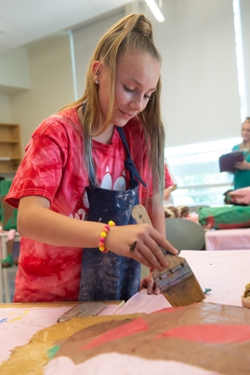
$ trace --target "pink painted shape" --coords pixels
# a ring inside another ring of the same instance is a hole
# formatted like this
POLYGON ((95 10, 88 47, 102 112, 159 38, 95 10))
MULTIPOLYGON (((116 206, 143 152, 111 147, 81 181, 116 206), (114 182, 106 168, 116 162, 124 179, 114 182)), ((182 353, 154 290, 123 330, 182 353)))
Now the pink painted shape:
POLYGON ((221 344, 226 343, 239 342, 250 341, 250 326, 244 325, 213 325, 184 326, 180 327, 176 327, 161 334, 156 336, 155 339, 166 337, 177 338, 184 340, 195 342, 212 343, 216 343, 221 344))
POLYGON ((142 319, 144 318, 138 318, 133 321, 123 325, 119 327, 117 327, 107 332, 93 340, 89 343, 79 348, 80 351, 93 348, 98 346, 104 343, 111 342, 117 339, 124 337, 129 336, 136 333, 143 332, 148 330, 148 324, 142 319))

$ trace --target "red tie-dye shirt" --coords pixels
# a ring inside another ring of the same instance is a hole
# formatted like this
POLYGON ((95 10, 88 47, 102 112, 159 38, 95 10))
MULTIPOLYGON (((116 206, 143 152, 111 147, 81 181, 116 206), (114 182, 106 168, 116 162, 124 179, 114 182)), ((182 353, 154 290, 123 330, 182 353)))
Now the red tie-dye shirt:
MULTIPOLYGON (((85 192, 85 187, 89 185, 88 175, 83 162, 83 138, 80 122, 77 115, 76 109, 71 109, 47 118, 35 131, 26 149, 26 153, 18 170, 6 199, 9 204, 18 207, 19 199, 25 196, 41 196, 47 198, 50 202, 50 209, 61 214, 80 220, 84 220, 88 209, 88 202, 85 192)), ((78 300, 78 293, 81 267, 82 249, 70 247, 58 247, 49 245, 22 237, 14 298, 14 302, 31 301, 43 301, 78 300)), ((123 190, 128 188, 129 174, 124 167, 124 161, 127 155, 121 139, 115 128, 111 144, 107 145, 93 140, 93 159, 97 167, 96 174, 99 186, 108 189, 123 190)), ((131 119, 124 128, 125 135, 131 152, 131 156, 143 180, 150 186, 146 189, 140 183, 139 194, 140 201, 147 193, 147 189, 152 190, 147 169, 148 162, 142 127, 137 119, 131 119)))

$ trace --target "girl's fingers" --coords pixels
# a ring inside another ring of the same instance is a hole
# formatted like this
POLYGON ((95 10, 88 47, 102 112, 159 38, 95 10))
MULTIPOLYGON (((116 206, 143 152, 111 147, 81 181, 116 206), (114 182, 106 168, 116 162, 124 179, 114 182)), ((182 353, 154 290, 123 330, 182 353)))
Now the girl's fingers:
POLYGON ((139 250, 135 250, 133 254, 129 256, 132 258, 136 260, 145 266, 149 268, 153 268, 162 269, 162 266, 161 268, 159 264, 158 267, 158 268, 153 265, 148 259, 148 258, 143 255, 139 250))
POLYGON ((149 268, 161 270, 169 265, 169 264, 160 246, 173 254, 178 254, 178 251, 156 230, 147 224, 143 224, 139 225, 134 225, 122 227, 113 227, 106 239, 106 247, 118 254, 132 258, 138 261, 149 268), (118 252, 117 243, 118 240, 123 243, 124 247, 118 252), (127 242, 130 237, 131 241, 127 242), (125 230, 125 229, 127 229, 127 234, 125 230))
POLYGON ((153 279, 149 279, 148 281, 147 288, 147 292, 148 294, 152 294, 154 285, 154 280, 153 279))
POLYGON ((157 231, 156 233, 156 237, 152 237, 155 242, 164 249, 168 251, 174 255, 176 255, 178 254, 178 250, 165 238, 163 238, 157 231))
POLYGON ((142 242, 137 242, 137 244, 133 252, 133 256, 132 257, 148 267, 148 268, 152 269, 157 268, 155 269, 162 270, 165 266, 166 268, 169 264, 161 250, 159 246, 151 239, 152 240, 149 240, 147 244, 146 244, 142 242))
POLYGON ((144 254, 154 267, 155 268, 160 269, 161 269, 168 266, 170 264, 169 263, 166 258, 162 251, 162 250, 158 245, 153 239, 149 237, 146 242, 145 242, 143 247, 141 247, 142 251, 144 251, 144 254), (162 267, 160 268, 158 267, 159 264, 162 267))
POLYGON ((154 294, 158 295, 160 294, 160 290, 154 281, 152 274, 149 275, 145 277, 145 278, 141 280, 140 285, 140 289, 145 288, 147 288, 147 293, 150 294, 154 293, 154 294))
POLYGON ((159 295, 161 292, 157 285, 155 284, 154 294, 159 295))

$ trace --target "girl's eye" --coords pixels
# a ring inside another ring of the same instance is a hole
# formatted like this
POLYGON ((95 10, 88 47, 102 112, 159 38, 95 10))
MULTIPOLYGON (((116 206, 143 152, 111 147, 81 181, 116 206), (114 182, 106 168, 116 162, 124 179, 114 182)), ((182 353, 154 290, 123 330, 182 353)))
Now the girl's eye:
POLYGON ((123 86, 125 90, 126 91, 131 93, 135 91, 134 90, 129 88, 125 86, 123 86))
MULTIPOLYGON (((125 86, 123 86, 125 91, 131 93, 135 92, 135 89, 131 89, 124 85, 125 86)), ((144 95, 144 97, 145 99, 150 100, 151 98, 152 97, 148 95, 144 95)))

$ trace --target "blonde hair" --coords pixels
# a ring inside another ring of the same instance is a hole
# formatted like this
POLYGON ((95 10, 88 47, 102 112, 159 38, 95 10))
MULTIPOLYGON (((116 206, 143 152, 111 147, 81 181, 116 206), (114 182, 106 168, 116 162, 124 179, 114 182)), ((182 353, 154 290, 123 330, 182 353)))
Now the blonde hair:
MULTIPOLYGON (((108 30, 100 40, 90 60, 86 76, 86 87, 83 96, 78 100, 65 106, 63 109, 75 107, 85 103, 83 133, 84 131, 84 153, 86 165, 89 173, 90 179, 95 183, 95 170, 92 159, 92 149, 91 136, 99 134, 108 127, 112 114, 114 104, 115 92, 116 64, 119 58, 129 49, 142 53, 149 53, 152 57, 161 62, 161 58, 154 44, 151 22, 142 14, 130 14, 119 21, 108 30), (98 86, 94 82, 92 68, 94 61, 102 61, 110 71, 110 86, 111 88, 108 113, 103 126, 101 122, 101 112, 98 97, 98 86), (99 118, 99 126, 93 128, 94 121, 99 118)), ((159 79, 156 89, 146 107, 138 116, 144 130, 145 138, 149 156, 150 168, 152 172, 153 186, 155 192, 163 191, 164 161, 164 128, 161 120, 160 107, 160 102, 161 80, 159 79)))

